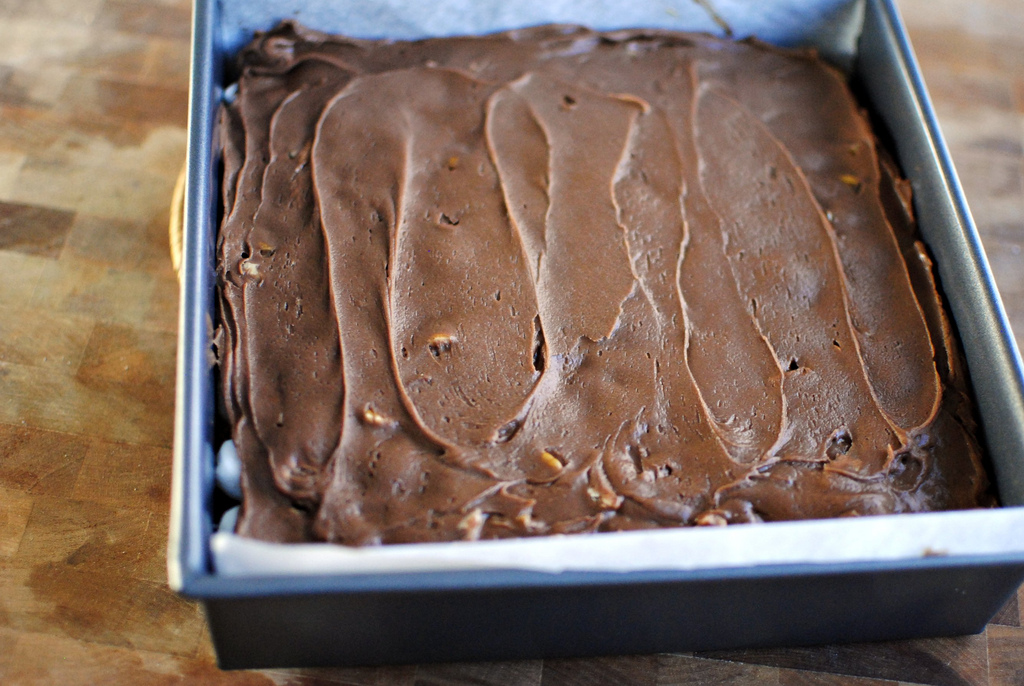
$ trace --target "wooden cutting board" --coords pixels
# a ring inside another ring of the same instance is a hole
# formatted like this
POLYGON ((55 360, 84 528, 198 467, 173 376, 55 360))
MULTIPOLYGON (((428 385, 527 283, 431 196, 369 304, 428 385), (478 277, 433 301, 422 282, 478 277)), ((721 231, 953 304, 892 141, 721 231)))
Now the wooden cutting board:
MULTIPOLYGON (((167 230, 172 193, 184 157, 190 6, 181 0, 1 0, 0 5, 0 684, 498 684, 502 685, 752 683, 799 684, 1024 684, 1024 634, 1018 593, 979 636, 845 646, 590 659, 358 669, 223 673, 217 670, 199 609, 166 588, 165 566, 173 413, 177 285, 169 254, 167 230)), ((1019 0, 900 0, 1014 328, 1024 335, 1024 1, 1019 0)))

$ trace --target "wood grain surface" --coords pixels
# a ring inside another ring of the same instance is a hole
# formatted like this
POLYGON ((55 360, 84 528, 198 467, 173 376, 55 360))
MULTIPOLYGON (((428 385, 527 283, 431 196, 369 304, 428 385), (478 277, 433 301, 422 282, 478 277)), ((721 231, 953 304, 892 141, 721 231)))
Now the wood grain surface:
MULTIPOLYGON (((353 669, 220 672, 216 667, 200 609, 167 589, 165 567, 173 412, 177 288, 168 253, 166 225, 172 189, 185 152, 190 5, 180 0, 0 0, 0 684, 497 684, 503 685, 767 683, 785 685, 922 683, 947 685, 1024 684, 1024 633, 1020 591, 979 635, 874 644, 583 659, 353 669)), ((1024 1, 1014 0, 899 0, 1019 342, 1024 340, 1024 1)))

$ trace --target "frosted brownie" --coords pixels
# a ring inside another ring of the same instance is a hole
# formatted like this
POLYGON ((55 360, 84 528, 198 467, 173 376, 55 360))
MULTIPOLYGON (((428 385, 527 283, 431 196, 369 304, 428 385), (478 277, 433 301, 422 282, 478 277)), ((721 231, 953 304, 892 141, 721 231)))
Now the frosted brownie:
POLYGON ((241 535, 274 541, 324 540, 352 545, 487 538, 940 510, 991 505, 963 369, 925 249, 915 238, 909 188, 886 160, 842 75, 810 54, 698 35, 642 30, 599 33, 576 27, 543 27, 489 36, 402 42, 352 40, 285 24, 256 38, 241 54, 237 97, 222 110, 223 219, 217 247, 220 316, 216 341, 226 415, 243 464, 241 535))

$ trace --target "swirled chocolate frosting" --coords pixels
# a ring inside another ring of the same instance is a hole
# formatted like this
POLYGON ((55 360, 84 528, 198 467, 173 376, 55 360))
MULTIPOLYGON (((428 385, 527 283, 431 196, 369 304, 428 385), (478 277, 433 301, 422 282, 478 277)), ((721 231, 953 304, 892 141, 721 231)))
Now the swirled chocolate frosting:
POLYGON ((243 50, 236 98, 222 110, 223 218, 217 246, 220 318, 216 340, 225 409, 244 468, 239 534, 272 541, 324 540, 354 545, 486 538, 864 515, 991 505, 961 359, 937 290, 927 252, 915 236, 908 185, 882 154, 842 75, 810 54, 683 33, 637 30, 601 33, 575 27, 543 27, 489 36, 401 42, 351 40, 283 24, 243 50))

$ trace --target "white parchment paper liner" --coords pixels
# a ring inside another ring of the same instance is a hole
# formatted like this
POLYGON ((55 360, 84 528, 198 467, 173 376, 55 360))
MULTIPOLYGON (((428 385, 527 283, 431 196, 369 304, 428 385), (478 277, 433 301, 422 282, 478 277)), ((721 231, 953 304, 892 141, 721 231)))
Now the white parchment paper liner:
POLYGON ((462 34, 481 34, 548 23, 581 24, 600 30, 641 27, 701 31, 724 36, 723 22, 737 39, 754 35, 770 43, 787 46, 807 45, 819 48, 825 57, 847 65, 855 53, 864 13, 864 0, 540 0, 434 0, 427 2, 412 0, 286 0, 279 2, 233 2, 222 5, 221 42, 228 54, 238 49, 251 38, 253 31, 269 29, 281 19, 291 18, 310 28, 362 38, 413 39, 462 34))
POLYGON ((979 510, 700 528, 655 530, 471 542, 412 544, 357 548, 325 544, 269 544, 226 533, 214 533, 211 544, 216 573, 227 576, 338 574, 485 569, 516 569, 555 573, 567 571, 626 572, 660 570, 694 570, 774 565, 912 560, 924 557, 1005 555, 1024 552, 1024 508, 1007 508, 999 510, 979 510))

